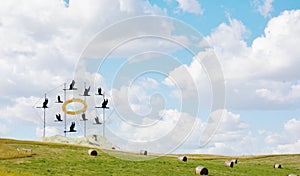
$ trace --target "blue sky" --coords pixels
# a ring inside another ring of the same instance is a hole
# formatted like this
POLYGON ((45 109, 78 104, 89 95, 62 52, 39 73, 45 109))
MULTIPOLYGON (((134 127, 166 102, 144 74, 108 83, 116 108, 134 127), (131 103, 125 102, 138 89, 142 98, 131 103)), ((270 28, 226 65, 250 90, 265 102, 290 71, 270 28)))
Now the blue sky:
MULTIPOLYGON (((104 1, 89 0, 82 2, 78 0, 70 0, 68 5, 59 0, 51 1, 47 0, 41 1, 32 0, 0 2, 0 42, 2 47, 0 51, 1 88, 0 105, 0 137, 40 140, 42 132, 42 112, 33 107, 42 103, 44 92, 53 101, 58 94, 63 95, 62 88, 64 81, 68 85, 72 79, 76 79, 79 90, 73 94, 68 93, 67 99, 82 94, 84 82, 91 86, 92 95, 100 85, 109 99, 111 108, 107 113, 108 138, 125 150, 139 150, 134 146, 143 147, 147 146, 152 150, 163 153, 173 152, 194 153, 208 153, 228 155, 240 155, 270 153, 300 153, 300 117, 299 104, 300 92, 299 51, 297 47, 300 43, 300 3, 296 0, 249 0, 245 1, 229 0, 218 1, 200 0, 126 0, 104 1), (224 108, 213 109, 214 79, 219 70, 223 73, 225 89, 224 108), (210 126, 209 117, 219 123, 210 140, 205 146, 200 146, 199 141, 207 134, 203 129, 210 126), (219 61, 220 67, 205 62, 209 60, 219 61), (156 20, 148 19, 147 15, 156 16, 156 20), (176 141, 171 134, 179 135, 176 141), (181 136, 177 131, 185 131, 181 136), (178 149, 172 147, 182 144, 178 149), (209 76, 209 71, 215 69, 209 76)), ((101 133, 102 128, 91 124, 95 116, 102 118, 102 113, 91 107, 101 104, 101 99, 93 95, 87 99, 89 106, 87 113, 88 119, 88 134, 101 133)), ((54 121, 55 114, 61 111, 61 107, 51 101, 47 113, 47 136, 62 134, 62 127, 54 121)), ((83 136, 83 125, 79 116, 69 116, 66 122, 77 121, 78 134, 70 134, 70 138, 83 136)))
MULTIPOLYGON (((168 15, 175 18, 182 20, 187 23, 196 28, 201 33, 204 35, 209 35, 213 29, 215 29, 221 23, 228 22, 228 17, 230 17, 242 21, 249 31, 246 40, 250 45, 254 38, 264 35, 264 29, 271 16, 278 16, 282 11, 286 10, 290 10, 299 8, 299 3, 297 0, 281 1, 276 1, 272 2, 272 8, 268 12, 267 18, 263 16, 259 11, 255 1, 248 0, 241 2, 236 0, 226 1, 227 0, 219 1, 206 1, 200 2, 202 8, 203 14, 199 15, 192 13, 186 13, 178 8, 178 2, 174 1, 158 1, 160 2, 155 1, 149 1, 153 4, 157 4, 161 7, 168 9, 168 15)), ((264 1, 257 1, 258 4, 263 5, 264 1)))

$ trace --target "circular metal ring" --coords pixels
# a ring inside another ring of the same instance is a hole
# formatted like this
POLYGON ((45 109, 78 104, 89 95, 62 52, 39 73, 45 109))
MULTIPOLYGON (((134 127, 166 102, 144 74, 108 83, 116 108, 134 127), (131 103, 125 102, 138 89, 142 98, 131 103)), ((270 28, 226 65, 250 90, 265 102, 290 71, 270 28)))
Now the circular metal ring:
POLYGON ((86 111, 87 107, 87 105, 85 101, 79 98, 74 98, 70 99, 64 102, 64 104, 62 106, 62 110, 67 114, 74 115, 82 113, 86 111), (71 103, 74 103, 72 102, 77 102, 83 104, 83 108, 80 109, 76 111, 71 111, 66 109, 66 106, 71 103))

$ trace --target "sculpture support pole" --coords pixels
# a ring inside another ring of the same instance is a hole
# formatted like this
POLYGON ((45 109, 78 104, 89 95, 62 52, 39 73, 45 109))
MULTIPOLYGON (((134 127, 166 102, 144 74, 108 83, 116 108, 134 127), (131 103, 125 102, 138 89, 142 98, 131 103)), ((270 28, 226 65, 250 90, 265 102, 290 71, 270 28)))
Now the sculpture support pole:
MULTIPOLYGON (((103 108, 103 137, 105 137, 105 108, 103 108)), ((103 95, 105 101, 105 92, 103 92, 103 95)))
MULTIPOLYGON (((43 111, 44 109, 43 118, 43 137, 45 137, 46 123, 46 116, 45 118, 46 114, 45 111, 46 113, 46 109, 44 106, 43 111)), ((46 92, 45 94, 45 100, 46 98, 46 92)))
MULTIPOLYGON (((67 123, 66 120, 66 112, 64 112, 64 131, 66 131, 66 123, 67 123)), ((64 90, 63 88, 64 92, 64 102, 66 102, 66 83, 64 83, 64 90)), ((65 138, 66 136, 66 132, 64 134, 65 138)))
POLYGON ((105 137, 105 108, 103 108, 103 137, 105 137))
MULTIPOLYGON (((87 120, 83 119, 84 123, 84 137, 86 137, 86 121, 87 120)), ((84 82, 84 87, 86 90, 86 82, 84 82)), ((86 96, 84 96, 84 100, 86 103, 86 96)), ((85 113, 85 112, 84 111, 84 113, 85 113)))

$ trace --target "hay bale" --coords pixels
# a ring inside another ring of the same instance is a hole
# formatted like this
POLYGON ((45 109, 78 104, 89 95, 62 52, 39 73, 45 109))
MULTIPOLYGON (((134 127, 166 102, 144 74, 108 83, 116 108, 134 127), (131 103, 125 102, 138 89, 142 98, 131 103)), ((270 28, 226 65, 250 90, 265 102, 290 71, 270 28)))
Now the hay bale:
POLYGON ((208 169, 203 166, 197 166, 195 169, 195 174, 206 175, 208 175, 208 169))
POLYGON ((187 157, 185 156, 178 156, 178 160, 180 161, 187 162, 187 157))
POLYGON ((93 149, 89 149, 88 152, 90 156, 97 156, 97 151, 93 149))
POLYGON ((282 168, 281 164, 274 164, 273 168, 282 168))
POLYGON ((287 176, 299 176, 296 174, 290 174, 287 176))
POLYGON ((238 160, 236 159, 230 160, 235 163, 233 164, 237 164, 238 162, 238 160))
POLYGON ((224 162, 224 166, 229 167, 233 168, 232 167, 234 166, 234 162, 232 161, 227 160, 224 162))
POLYGON ((140 155, 147 155, 148 154, 147 150, 140 150, 140 155))

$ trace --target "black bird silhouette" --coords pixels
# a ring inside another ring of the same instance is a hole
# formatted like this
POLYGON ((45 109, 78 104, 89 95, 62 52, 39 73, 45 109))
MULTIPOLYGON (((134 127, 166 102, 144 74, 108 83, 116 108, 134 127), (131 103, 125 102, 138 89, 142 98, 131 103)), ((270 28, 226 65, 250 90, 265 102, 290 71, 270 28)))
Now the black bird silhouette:
POLYGON ((100 108, 104 108, 108 109, 110 107, 107 107, 108 101, 108 99, 104 99, 102 103, 102 107, 100 108))
POLYGON ((99 120, 98 116, 97 118, 96 116, 95 121, 96 123, 94 124, 102 124, 99 120))
POLYGON ((83 113, 82 116, 83 121, 87 121, 88 119, 86 117, 85 113, 83 113))
POLYGON ((59 114, 56 114, 56 117, 57 121, 63 121, 61 118, 61 114, 57 113, 59 114))
POLYGON ((44 100, 42 108, 49 108, 47 107, 48 101, 48 99, 46 97, 45 100, 44 100))
POLYGON ((76 130, 74 130, 75 126, 75 122, 72 122, 70 128, 70 130, 68 131, 64 131, 65 133, 68 132, 76 132, 76 130))
POLYGON ((74 87, 75 85, 75 81, 73 79, 69 87, 69 90, 76 90, 78 89, 74 87))
POLYGON ((63 103, 63 101, 61 101, 61 99, 59 95, 57 97, 57 103, 63 103))
POLYGON ((96 95, 103 95, 102 90, 101 88, 98 88, 98 94, 96 95))
POLYGON ((88 88, 85 88, 83 96, 90 96, 89 93, 90 89, 90 85, 88 88))
POLYGON ((75 126, 75 122, 72 122, 71 126, 70 127, 70 131, 68 132, 76 132, 76 130, 74 130, 75 126))

